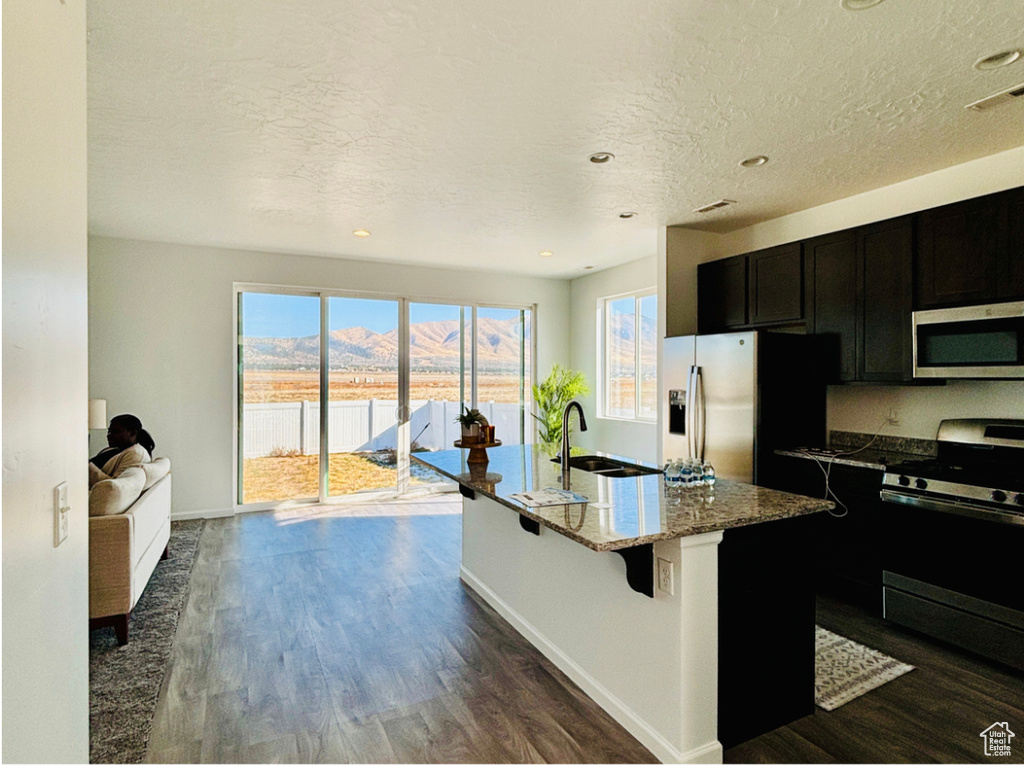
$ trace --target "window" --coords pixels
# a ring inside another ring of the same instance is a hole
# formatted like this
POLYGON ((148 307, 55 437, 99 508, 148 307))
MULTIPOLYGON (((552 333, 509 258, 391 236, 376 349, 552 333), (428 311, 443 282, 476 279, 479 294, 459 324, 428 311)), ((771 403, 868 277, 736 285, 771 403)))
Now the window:
POLYGON ((416 451, 450 449, 460 433, 456 418, 464 405, 480 409, 506 444, 531 442, 534 430, 529 416, 533 358, 533 308, 448 304, 377 295, 236 285, 238 321, 237 364, 237 503, 252 505, 298 499, 322 501, 358 491, 375 490, 402 493, 426 488, 437 481, 435 473, 410 464, 409 454, 416 451))
POLYGON ((603 299, 599 305, 602 324, 603 367, 600 374, 602 415, 611 418, 651 421, 656 420, 657 376, 657 295, 650 290, 637 293, 603 299))

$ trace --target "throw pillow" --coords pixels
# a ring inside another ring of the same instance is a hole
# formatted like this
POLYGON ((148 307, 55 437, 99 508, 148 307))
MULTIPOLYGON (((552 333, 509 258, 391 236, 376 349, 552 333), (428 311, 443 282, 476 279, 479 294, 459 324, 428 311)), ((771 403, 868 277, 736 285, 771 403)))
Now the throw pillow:
POLYGON ((164 457, 159 457, 148 463, 143 463, 141 467, 145 474, 146 478, 143 491, 145 491, 152 487, 155 483, 169 473, 170 469, 170 463, 168 458, 164 457))
POLYGON ((94 516, 120 514, 126 511, 141 494, 146 480, 146 475, 141 467, 132 467, 123 471, 119 477, 103 480, 96 483, 90 491, 89 500, 89 515, 94 516))

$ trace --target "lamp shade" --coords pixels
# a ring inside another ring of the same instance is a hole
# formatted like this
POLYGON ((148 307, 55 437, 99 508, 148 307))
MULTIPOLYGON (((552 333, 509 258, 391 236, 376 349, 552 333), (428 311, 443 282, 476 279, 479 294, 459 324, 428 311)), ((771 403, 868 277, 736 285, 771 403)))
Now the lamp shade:
POLYGON ((90 430, 107 429, 106 399, 89 399, 89 407, 88 426, 90 430))

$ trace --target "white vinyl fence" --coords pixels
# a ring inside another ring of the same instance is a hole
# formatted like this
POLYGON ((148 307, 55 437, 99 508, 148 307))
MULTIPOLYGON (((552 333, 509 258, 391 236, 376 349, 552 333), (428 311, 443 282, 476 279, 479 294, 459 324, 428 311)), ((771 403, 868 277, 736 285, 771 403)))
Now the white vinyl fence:
MULTIPOLYGON (((289 453, 314 454, 319 453, 319 402, 245 404, 243 418, 244 458, 250 458, 289 453)), ((397 447, 397 401, 375 400, 329 402, 329 453, 371 451, 397 447)), ((456 418, 461 412, 460 402, 422 400, 411 402, 410 438, 421 447, 431 450, 449 449, 462 433, 456 418)), ((496 438, 507 444, 520 444, 520 408, 518 404, 480 403, 479 408, 490 424, 495 426, 496 438)), ((531 441, 532 423, 527 421, 527 442, 531 441)))

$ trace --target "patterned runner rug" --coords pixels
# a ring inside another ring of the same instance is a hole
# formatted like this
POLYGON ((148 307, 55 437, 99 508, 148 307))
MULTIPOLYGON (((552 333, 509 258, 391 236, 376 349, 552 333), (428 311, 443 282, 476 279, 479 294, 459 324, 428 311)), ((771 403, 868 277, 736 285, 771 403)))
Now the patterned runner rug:
POLYGON ((815 687, 815 702, 817 706, 830 711, 914 669, 911 665, 900 662, 878 651, 816 626, 815 687))
POLYGON ((159 562, 131 616, 128 644, 119 648, 112 627, 90 632, 90 763, 138 763, 144 760, 159 691, 166 671, 180 612, 188 591, 188 584, 205 520, 172 522, 168 560, 159 562))

